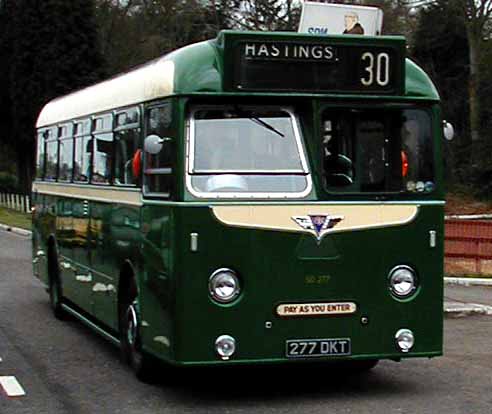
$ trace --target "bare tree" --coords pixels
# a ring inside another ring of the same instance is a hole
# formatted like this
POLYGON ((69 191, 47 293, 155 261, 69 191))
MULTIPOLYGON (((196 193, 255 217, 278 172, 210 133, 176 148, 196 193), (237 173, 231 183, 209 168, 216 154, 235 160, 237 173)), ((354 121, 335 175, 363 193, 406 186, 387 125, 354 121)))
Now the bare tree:
MULTIPOLYGON (((480 135, 481 115, 482 112, 480 103, 479 92, 482 80, 480 67, 483 63, 484 45, 485 40, 491 29, 492 0, 449 0, 449 3, 454 5, 459 12, 465 23, 467 38, 469 46, 469 56, 470 72, 468 84, 469 104, 469 119, 471 143, 471 148, 472 166, 477 166, 482 154, 482 143, 483 139, 480 135)), ((443 0, 406 0, 406 6, 418 8, 445 1, 443 0)))
POLYGON ((235 0, 234 8, 230 16, 233 27, 244 30, 293 31, 297 30, 300 13, 301 0, 235 0))
POLYGON ((99 33, 104 52, 108 58, 110 74, 117 73, 162 55, 185 45, 210 38, 216 35, 218 26, 225 19, 224 15, 225 5, 233 0, 215 0, 212 7, 210 1, 202 0, 96 0, 99 33))
POLYGON ((492 0, 460 0, 461 8, 465 21, 469 46, 470 71, 469 86, 470 124, 470 130, 472 142, 472 161, 475 165, 480 158, 481 146, 479 141, 481 141, 480 136, 481 109, 479 97, 479 91, 481 80, 481 74, 480 67, 483 57, 485 33, 492 13, 492 0))

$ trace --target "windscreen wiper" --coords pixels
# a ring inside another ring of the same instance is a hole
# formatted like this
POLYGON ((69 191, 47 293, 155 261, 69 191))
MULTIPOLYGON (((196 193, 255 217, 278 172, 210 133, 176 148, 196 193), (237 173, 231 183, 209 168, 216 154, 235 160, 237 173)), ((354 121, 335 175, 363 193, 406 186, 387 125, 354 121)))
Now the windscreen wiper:
POLYGON ((248 115, 252 112, 248 112, 240 108, 239 106, 235 105, 234 108, 239 116, 247 118, 252 121, 260 125, 269 130, 282 137, 285 137, 285 135, 270 124, 257 117, 251 116, 248 115))
POLYGON ((275 133, 282 137, 285 137, 285 135, 274 127, 268 123, 264 121, 259 118, 255 117, 249 117, 250 120, 258 124, 275 133))

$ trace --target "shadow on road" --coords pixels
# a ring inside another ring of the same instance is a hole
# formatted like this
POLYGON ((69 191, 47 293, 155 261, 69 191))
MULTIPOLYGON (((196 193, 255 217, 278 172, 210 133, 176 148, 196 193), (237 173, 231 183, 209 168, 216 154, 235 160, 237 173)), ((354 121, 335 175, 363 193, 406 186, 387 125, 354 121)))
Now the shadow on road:
MULTIPOLYGON (((282 401, 291 400, 293 404, 305 398, 323 398, 330 397, 334 399, 360 396, 364 394, 371 395, 392 395, 396 397, 415 393, 420 385, 405 375, 405 366, 391 361, 382 361, 372 370, 365 372, 352 372, 347 367, 328 363, 293 363, 286 365, 235 366, 223 367, 175 367, 165 364, 157 363, 155 373, 151 381, 144 385, 150 393, 163 392, 168 398, 185 401, 199 401, 226 405, 233 402, 261 401, 271 399, 282 401)), ((113 364, 120 364, 127 373, 130 380, 139 382, 119 358, 119 350, 76 320, 72 320, 69 326, 79 334, 84 335, 87 341, 97 348, 100 356, 106 358, 113 364)))
POLYGON ((377 367, 368 372, 361 373, 347 372, 344 368, 332 366, 324 363, 320 365, 314 364, 298 364, 286 366, 275 366, 208 368, 182 368, 162 367, 167 376, 155 384, 163 389, 166 393, 173 392, 177 398, 191 398, 226 403, 227 401, 258 400, 273 398, 283 401, 291 399, 294 403, 297 399, 333 396, 338 398, 368 393, 372 395, 383 394, 396 394, 400 395, 415 392, 414 386, 411 381, 402 380, 405 376, 401 375, 396 378, 385 370, 385 374, 377 367))

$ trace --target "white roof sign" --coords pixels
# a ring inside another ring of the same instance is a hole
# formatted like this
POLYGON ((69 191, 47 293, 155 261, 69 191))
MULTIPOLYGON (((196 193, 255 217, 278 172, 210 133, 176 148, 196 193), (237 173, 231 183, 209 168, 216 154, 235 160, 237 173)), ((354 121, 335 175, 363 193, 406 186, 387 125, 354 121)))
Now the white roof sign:
POLYGON ((299 29, 299 33, 307 33, 315 35, 325 35, 348 34, 366 35, 373 36, 381 34, 383 18, 383 11, 375 7, 353 6, 334 4, 330 4, 305 1, 303 7, 299 29))

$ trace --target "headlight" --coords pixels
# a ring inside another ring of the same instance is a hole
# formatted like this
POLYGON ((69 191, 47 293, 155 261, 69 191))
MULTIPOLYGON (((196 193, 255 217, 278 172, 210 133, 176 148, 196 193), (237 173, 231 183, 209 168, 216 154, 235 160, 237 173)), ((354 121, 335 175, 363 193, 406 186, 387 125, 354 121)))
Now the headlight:
POLYGON ((217 353, 223 360, 227 360, 235 353, 236 347, 236 342, 234 338, 228 335, 221 335, 216 339, 215 344, 215 348, 217 353))
POLYGON ((237 298, 241 291, 239 280, 234 271, 223 268, 224 269, 219 269, 212 274, 209 280, 209 292, 213 299, 221 303, 227 303, 231 302, 237 298))
POLYGON ((400 351, 406 353, 410 351, 414 345, 415 341, 414 335, 412 331, 408 329, 401 329, 396 333, 395 338, 396 344, 400 351))
POLYGON ((405 298, 413 294, 417 288, 417 280, 416 275, 413 269, 408 266, 397 266, 390 271, 389 278, 389 283, 392 294, 399 298, 405 298))

